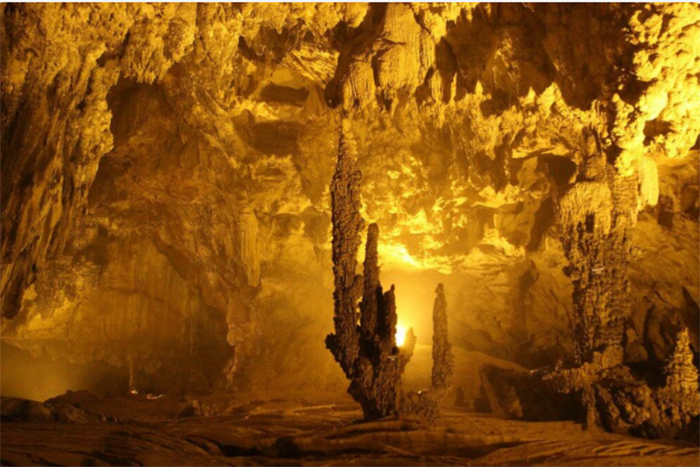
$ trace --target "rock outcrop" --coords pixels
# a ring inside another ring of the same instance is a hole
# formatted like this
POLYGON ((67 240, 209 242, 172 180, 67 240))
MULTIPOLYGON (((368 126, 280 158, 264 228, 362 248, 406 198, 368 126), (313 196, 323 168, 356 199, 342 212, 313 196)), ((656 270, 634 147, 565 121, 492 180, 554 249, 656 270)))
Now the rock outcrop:
POLYGON ((355 167, 354 156, 348 149, 345 136, 341 136, 337 167, 331 188, 332 207, 334 276, 336 281, 334 320, 335 333, 327 336, 325 343, 351 382, 348 392, 362 407, 365 419, 375 419, 398 414, 400 410, 401 374, 407 362, 396 344, 396 324, 397 320, 394 288, 384 292, 380 283, 377 250, 379 231, 376 224, 371 224, 368 229, 364 267, 364 277, 355 273, 357 251, 361 240, 359 229, 363 223, 359 210, 360 203, 359 194, 361 174, 355 167), (358 312, 357 302, 362 297, 358 312))
POLYGON ((669 438, 680 437, 696 443, 696 438, 689 436, 691 424, 700 414, 700 394, 698 390, 698 371, 694 364, 686 330, 679 332, 673 352, 664 365, 661 372, 658 368, 646 371, 620 364, 610 365, 611 358, 596 352, 592 362, 569 368, 544 369, 530 374, 487 366, 482 369, 482 387, 493 413, 510 418, 529 420, 576 420, 582 422, 586 427, 599 426, 609 431, 651 438, 669 438))
POLYGON ((378 254, 379 228, 375 222, 368 227, 364 264, 364 276, 355 274, 357 253, 361 241, 360 230, 364 222, 360 214, 360 191, 362 175, 356 166, 354 148, 351 138, 341 129, 336 169, 331 186, 333 237, 333 255, 335 284, 334 301, 334 321, 335 333, 326 337, 326 345, 351 382, 348 392, 361 406, 366 421, 391 416, 419 417, 431 420, 437 416, 437 404, 439 397, 449 389, 454 368, 454 362, 447 330, 447 308, 442 283, 438 286, 433 316, 434 324, 432 393, 423 392, 404 394, 401 385, 401 376, 413 353, 417 338, 411 333, 400 348, 396 341, 397 314, 394 285, 385 293, 379 279, 380 271, 378 254))

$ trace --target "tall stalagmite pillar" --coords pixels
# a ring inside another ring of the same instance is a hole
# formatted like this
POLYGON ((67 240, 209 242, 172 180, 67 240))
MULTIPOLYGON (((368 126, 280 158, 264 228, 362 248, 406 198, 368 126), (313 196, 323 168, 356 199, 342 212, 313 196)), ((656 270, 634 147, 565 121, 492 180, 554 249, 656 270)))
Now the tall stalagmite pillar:
POLYGON ((378 226, 373 223, 368 228, 364 269, 364 289, 363 298, 360 308, 362 313, 361 322, 360 353, 356 366, 356 370, 349 391, 362 406, 366 419, 380 418, 389 415, 398 415, 400 410, 399 403, 401 391, 401 376, 404 366, 395 338, 397 320, 394 287, 384 293, 379 278, 378 255, 377 251, 379 232, 378 226))
POLYGON ((328 335, 326 343, 348 378, 352 378, 354 364, 359 351, 358 333, 356 328, 357 318, 357 301, 360 296, 362 282, 361 277, 356 276, 357 254, 361 241, 361 232, 364 222, 360 214, 360 187, 362 176, 356 165, 355 147, 351 139, 345 137, 345 133, 341 132, 336 168, 331 184, 332 223, 333 227, 332 252, 334 279, 334 320, 335 334, 328 335))
POLYGON ((409 416, 430 420, 437 416, 439 402, 450 387, 454 366, 454 359, 448 337, 447 306, 442 283, 438 286, 433 315, 434 324, 432 390, 405 395, 401 389, 401 375, 412 356, 416 340, 411 334, 402 348, 397 347, 395 338, 397 318, 394 287, 384 293, 379 277, 380 273, 378 256, 379 228, 374 222, 368 227, 363 276, 356 274, 356 258, 363 221, 359 213, 361 172, 356 167, 354 146, 344 127, 340 139, 336 169, 331 185, 333 235, 332 248, 335 280, 334 303, 334 317, 335 333, 327 336, 326 344, 351 382, 348 392, 362 407, 365 420, 369 420, 394 415, 409 416))
POLYGON ((451 386, 454 369, 454 359, 448 333, 447 304, 444 292, 443 284, 439 284, 436 290, 437 295, 435 300, 433 314, 433 340, 432 357, 433 361, 432 376, 432 388, 439 391, 447 391, 451 386))
POLYGON ((335 333, 326 337, 326 344, 351 382, 348 392, 361 404, 365 419, 375 419, 390 415, 398 415, 401 390, 400 375, 408 359, 396 346, 395 335, 397 322, 394 288, 384 293, 379 278, 378 251, 379 227, 372 223, 368 229, 364 267, 364 276, 354 274, 357 264, 356 257, 361 241, 360 232, 364 223, 359 213, 361 172, 356 167, 354 147, 345 128, 340 139, 337 165, 331 186, 333 237, 333 257, 335 281, 334 302, 334 315, 335 333), (361 296, 361 301, 358 315, 358 301, 361 296))
POLYGON ((623 344, 624 324, 629 312, 627 269, 629 262, 629 232, 636 217, 637 195, 636 177, 623 177, 610 166, 606 168, 604 163, 594 164, 589 162, 589 166, 597 165, 595 170, 587 168, 578 182, 560 197, 557 204, 563 248, 569 262, 568 272, 573 284, 575 364, 579 364, 595 361, 603 367, 609 367, 622 363, 624 354, 623 344))

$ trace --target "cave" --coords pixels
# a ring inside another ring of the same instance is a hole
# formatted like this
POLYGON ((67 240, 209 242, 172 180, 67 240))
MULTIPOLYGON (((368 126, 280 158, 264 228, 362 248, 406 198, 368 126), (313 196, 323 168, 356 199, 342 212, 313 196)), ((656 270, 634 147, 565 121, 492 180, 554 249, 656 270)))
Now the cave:
POLYGON ((698 372, 700 313, 700 7, 696 4, 235 3, 9 3, 0 5, 1 165, 1 465, 697 465, 700 461, 698 372))

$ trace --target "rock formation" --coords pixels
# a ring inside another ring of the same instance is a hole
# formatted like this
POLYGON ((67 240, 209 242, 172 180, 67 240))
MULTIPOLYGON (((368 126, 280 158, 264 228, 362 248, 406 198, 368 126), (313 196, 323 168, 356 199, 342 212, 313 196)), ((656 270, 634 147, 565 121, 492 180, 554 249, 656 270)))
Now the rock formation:
POLYGON ((688 343, 687 330, 678 333, 674 350, 661 370, 664 379, 658 379, 657 371, 641 372, 622 364, 610 365, 610 359, 601 353, 595 353, 594 361, 570 368, 547 369, 531 374, 522 373, 487 366, 482 369, 482 385, 491 408, 496 413, 509 418, 532 420, 554 420, 573 419, 583 422, 586 427, 598 425, 609 431, 651 438, 669 438, 680 437, 692 442, 697 442, 696 438, 687 435, 690 425, 700 414, 700 394, 698 390, 698 370, 692 362, 693 356, 688 343))
POLYGON ((687 329, 682 329, 677 336, 673 352, 669 356, 664 366, 664 373, 666 378, 665 385, 668 389, 679 394, 687 394, 697 399, 697 396, 693 396, 698 390, 698 371, 693 362, 693 354, 690 345, 687 329))
POLYGON ((439 415, 439 409, 441 404, 450 393, 455 366, 455 360, 449 340, 447 313, 447 305, 443 284, 439 284, 436 290, 436 297, 433 310, 433 333, 431 383, 430 388, 419 391, 412 391, 403 396, 401 415, 408 418, 416 418, 421 420, 434 421, 439 415))
POLYGON ((433 313, 434 330, 433 347, 432 392, 402 394, 401 376, 412 355, 416 341, 411 328, 403 347, 398 347, 396 341, 397 314, 394 285, 385 293, 379 279, 380 272, 378 252, 379 229, 376 223, 370 224, 367 235, 364 265, 364 276, 355 274, 357 252, 360 242, 360 229, 363 223, 360 213, 360 189, 362 176, 355 163, 356 156, 352 139, 342 126, 336 168, 331 185, 334 277, 336 289, 334 293, 334 319, 335 333, 327 336, 326 345, 351 382, 348 392, 362 407, 365 419, 369 420, 398 415, 433 420, 437 415, 439 401, 450 387, 454 366, 454 358, 449 340, 447 322, 447 307, 443 285, 439 283, 433 313))
MULTIPOLYGON (((335 334, 327 336, 326 343, 348 378, 352 378, 355 371, 354 367, 360 350, 357 326, 358 317, 357 302, 361 295, 362 277, 356 274, 357 254, 361 241, 361 232, 364 222, 360 214, 360 189, 361 173, 356 166, 353 144, 341 132, 336 169, 331 186, 333 238, 333 269, 335 281, 334 300, 334 322, 335 334)), ((374 277, 368 275, 364 285, 364 297, 370 299, 366 305, 368 316, 363 319, 363 328, 369 332, 376 330, 377 320, 377 304, 374 296, 378 286, 378 269, 374 277)), ((375 235, 367 240, 368 254, 365 263, 366 275, 368 270, 377 269, 376 253, 376 226, 374 226, 375 235)))
POLYGON ((624 343, 630 315, 628 272, 631 252, 629 237, 636 220, 635 213, 638 202, 637 184, 634 176, 623 177, 611 170, 605 171, 601 156, 591 157, 581 180, 562 195, 557 201, 564 251, 570 263, 565 270, 574 283, 572 331, 574 343, 573 365, 564 365, 527 376, 494 368, 485 368, 482 372, 482 382, 491 406, 498 413, 514 418, 547 420, 577 417, 587 426, 598 425, 610 431, 650 437, 673 437, 682 432, 700 412, 697 379, 698 375, 688 341, 687 329, 678 333, 675 346, 664 367, 667 383, 661 387, 647 374, 637 374, 626 364, 624 343), (560 400, 556 409, 542 405, 542 400, 560 400))
MULTIPOLYGON (((555 364, 561 359, 591 364, 604 353, 607 368, 659 369, 674 350, 676 334, 686 327, 692 352, 697 353, 700 293, 698 151, 700 92, 700 9, 692 3, 600 5, 551 4, 7 4, 0 5, 0 149, 2 153, 1 342, 41 359, 64 359, 72 365, 95 363, 119 370, 126 380, 132 361, 136 389, 156 393, 270 388, 340 390, 346 383, 319 338, 332 330, 333 289, 347 305, 363 296, 365 278, 356 283, 355 258, 365 229, 358 218, 346 218, 347 228, 359 235, 347 249, 340 288, 330 273, 334 265, 330 190, 337 154, 338 114, 341 108, 363 183, 355 189, 361 215, 382 232, 377 247, 384 279, 397 272, 414 275, 426 290, 416 291, 396 280, 395 300, 411 302, 419 292, 428 298, 420 306, 429 311, 434 285, 441 281, 450 295, 450 334, 454 349, 509 360, 531 369, 555 364)), ((348 310, 343 333, 360 335, 348 310)), ((360 348, 343 350, 350 358, 360 348)))
MULTIPOLYGON (((377 246, 379 231, 376 224, 370 224, 368 231, 364 269, 364 282, 361 275, 355 276, 354 281, 359 284, 364 283, 363 299, 359 307, 361 314, 358 327, 357 303, 358 291, 352 289, 353 299, 343 303, 336 299, 336 310, 334 318, 336 333, 326 337, 326 344, 351 381, 348 393, 361 404, 365 419, 375 419, 400 414, 401 374, 409 360, 397 346, 395 337, 397 317, 393 285, 389 291, 384 292, 379 281, 379 269, 377 261, 377 246), (352 326, 350 333, 345 325, 352 326), (349 308, 343 308, 342 304, 347 304, 349 308)), ((335 203, 334 212, 345 210, 340 206, 345 200, 337 190, 333 196, 335 203)), ((341 238, 333 243, 340 248, 345 245, 343 239, 345 230, 337 228, 341 238)), ((342 217, 334 215, 333 219, 340 224, 342 217)), ((339 156, 339 170, 343 170, 341 159, 345 156, 339 156)), ((337 271, 343 270, 339 260, 337 271)), ((343 258, 339 251, 335 258, 343 258)), ((335 295, 342 298, 342 292, 335 295)), ((337 179, 343 179, 342 173, 337 179)))
POLYGON ((351 139, 341 130, 336 169, 331 186, 333 237, 333 254, 335 285, 334 300, 335 304, 334 313, 335 334, 330 334, 326 339, 327 346, 351 382, 348 393, 361 404, 365 419, 375 419, 400 413, 401 382, 400 377, 410 356, 401 352, 397 346, 395 337, 397 320, 394 287, 385 293, 379 280, 378 248, 379 230, 377 224, 373 223, 368 228, 364 266, 364 277, 355 274, 357 252, 361 241, 360 230, 364 222, 360 214, 360 189, 361 173, 356 167, 354 150, 351 139), (357 303, 360 296, 359 313, 357 303))
POLYGON ((432 353, 433 365, 431 379, 431 387, 437 391, 447 391, 451 386, 454 369, 454 357, 449 339, 448 327, 447 306, 443 284, 439 284, 436 290, 436 297, 433 312, 433 324, 434 322, 432 353))

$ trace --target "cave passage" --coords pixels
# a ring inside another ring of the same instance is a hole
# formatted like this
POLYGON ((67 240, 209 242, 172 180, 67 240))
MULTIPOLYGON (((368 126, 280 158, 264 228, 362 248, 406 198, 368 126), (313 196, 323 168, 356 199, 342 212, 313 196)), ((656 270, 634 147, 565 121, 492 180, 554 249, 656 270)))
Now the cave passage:
POLYGON ((14 3, 0 5, 1 295, 0 364, 2 375, 0 465, 699 465, 700 193, 700 7, 693 3, 558 4, 364 3, 218 4, 14 3))

